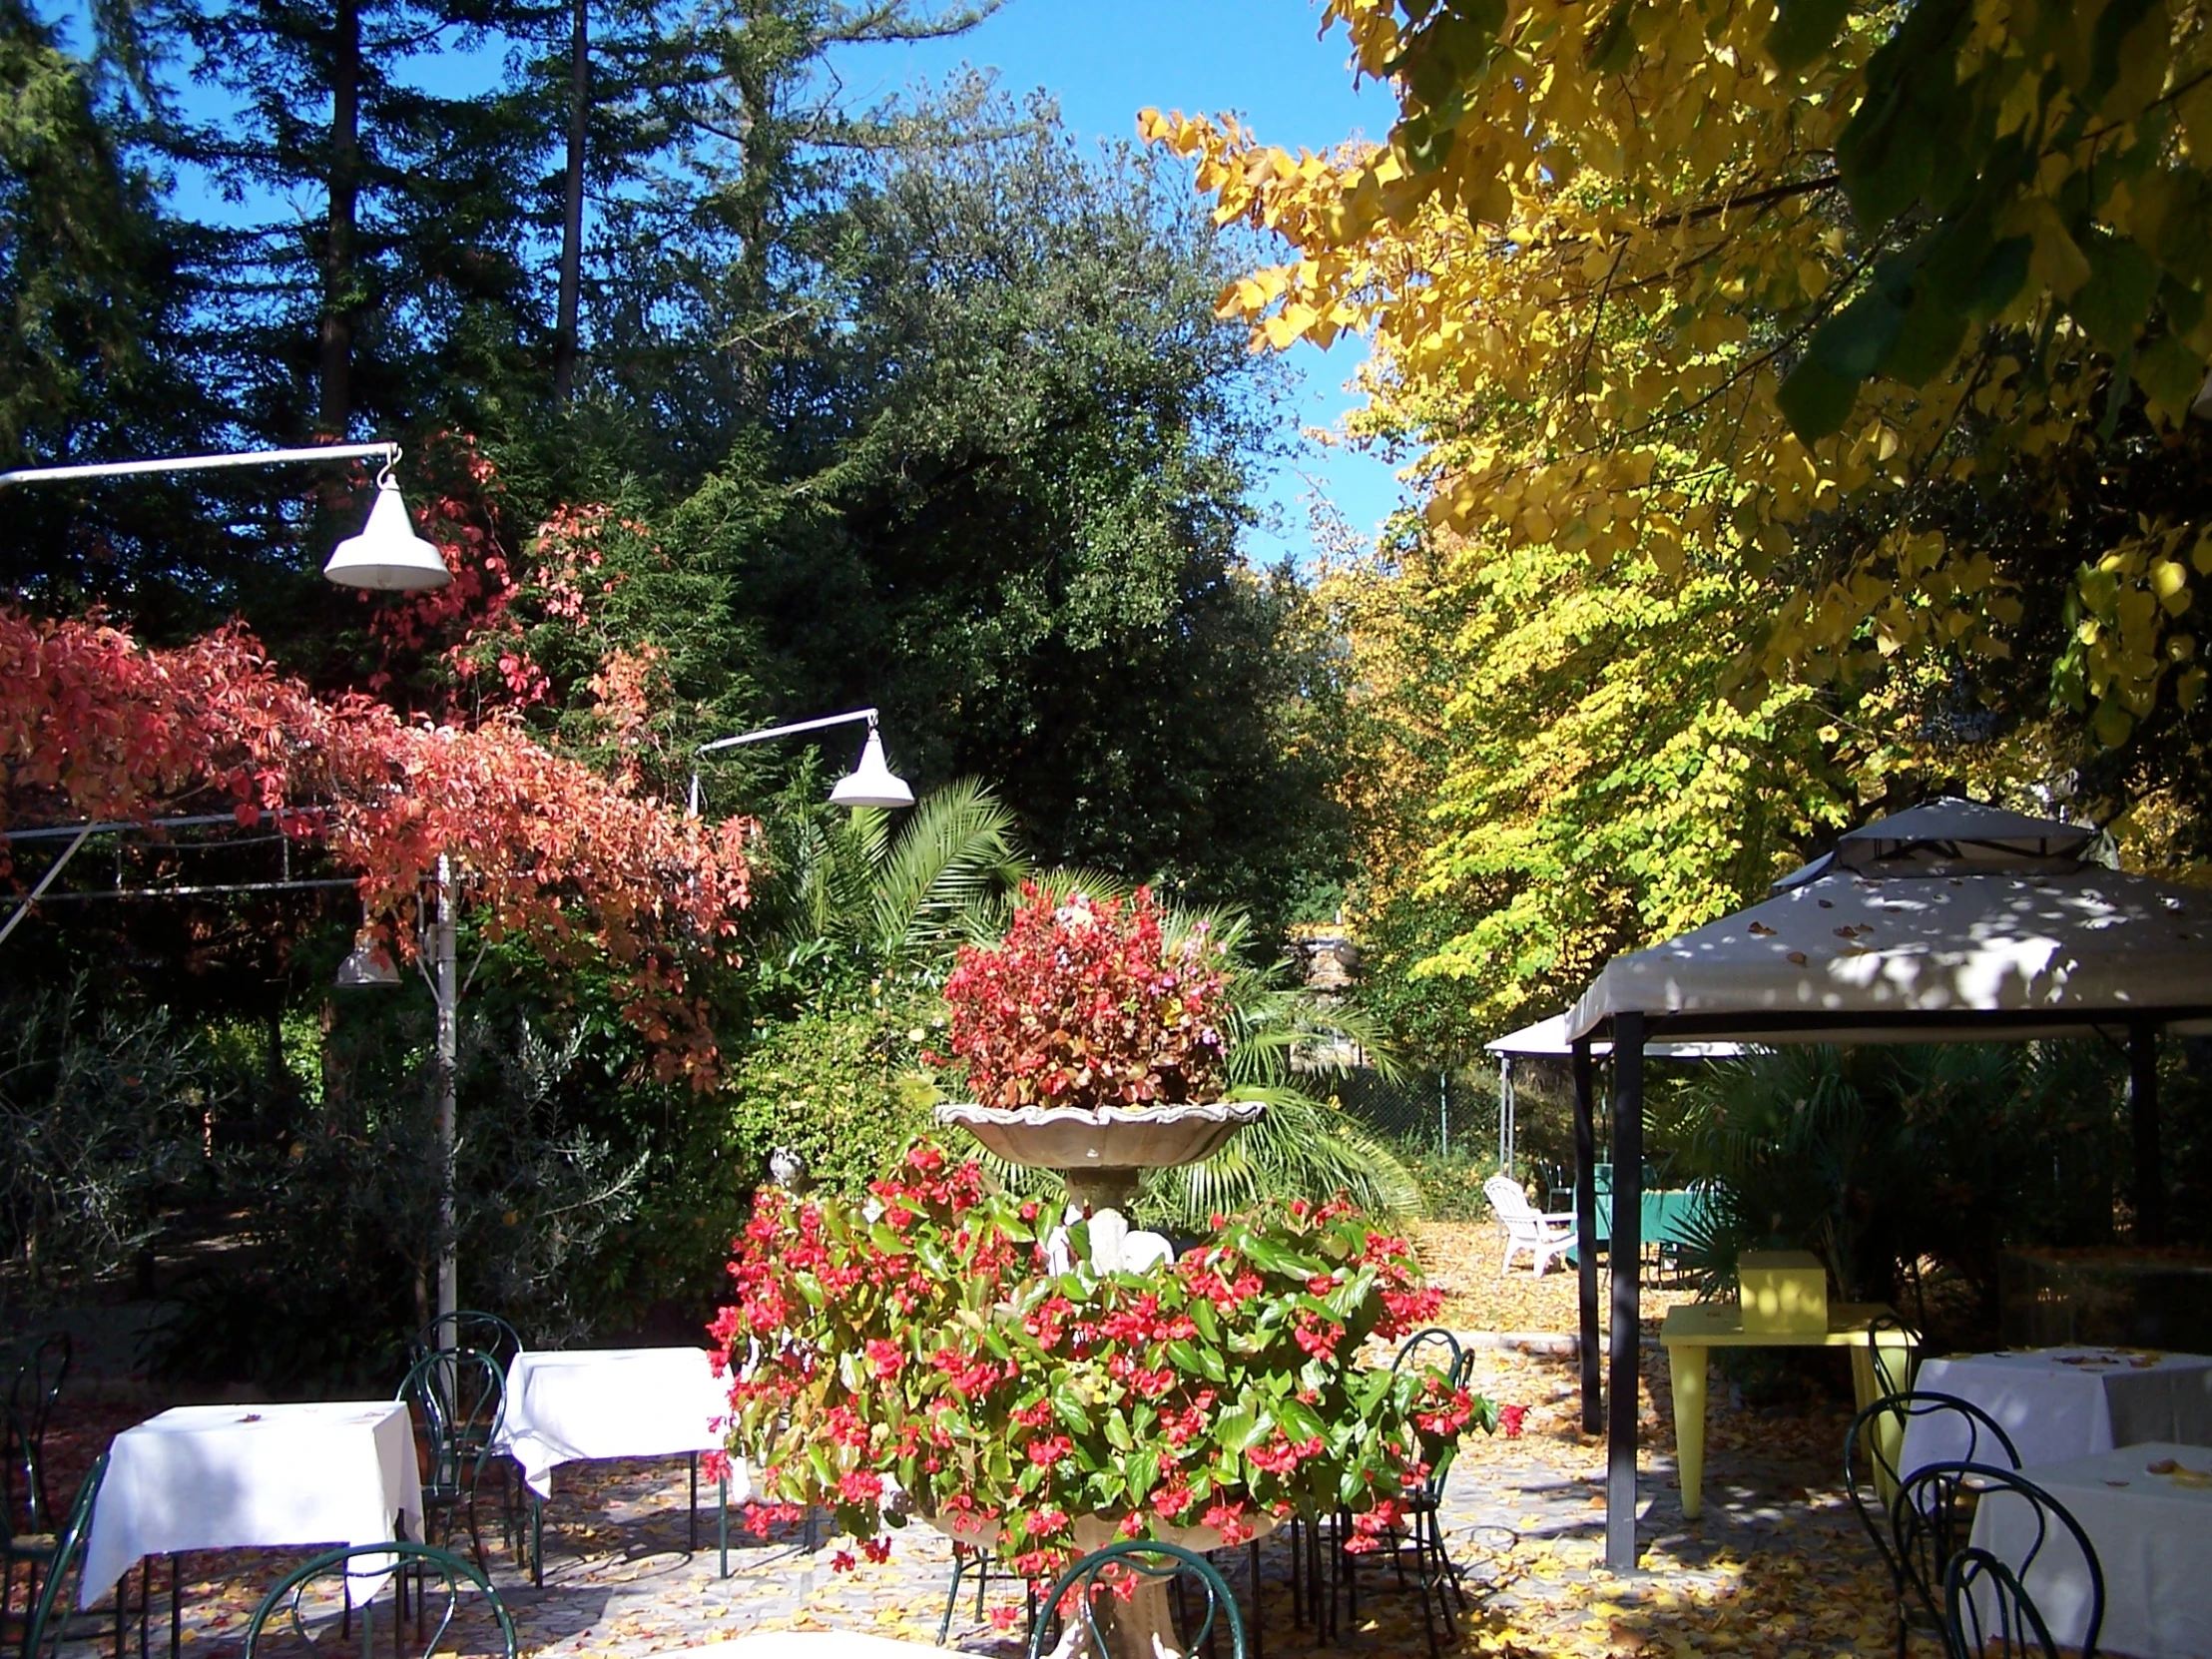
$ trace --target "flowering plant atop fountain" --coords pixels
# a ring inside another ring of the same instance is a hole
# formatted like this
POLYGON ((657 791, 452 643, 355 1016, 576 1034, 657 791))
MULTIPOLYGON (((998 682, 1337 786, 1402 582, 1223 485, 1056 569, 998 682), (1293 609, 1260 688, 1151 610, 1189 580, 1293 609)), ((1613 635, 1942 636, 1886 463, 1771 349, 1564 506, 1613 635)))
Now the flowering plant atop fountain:
POLYGON ((944 992, 950 1013, 950 1055, 965 1066, 974 1101, 1001 1110, 1037 1105, 1088 1108, 1208 1101, 1219 1097, 1224 1066, 1225 965, 1221 950, 1202 925, 1170 943, 1152 892, 1141 886, 1128 901, 1072 895, 1060 901, 1033 883, 1025 883, 1009 931, 996 946, 963 946, 944 992))
POLYGON ((731 1449, 749 1458, 766 1505, 823 1504, 876 1558, 909 1510, 1001 1553, 1019 1573, 1040 1577, 1075 1553, 1075 1517, 1098 1517, 1128 1535, 1202 1525, 1230 1544, 1251 1536, 1269 1518, 1347 1508, 1355 1514, 1353 1547, 1373 1546, 1398 1520, 1405 1487, 1471 1422, 1495 1428, 1495 1408, 1440 1376, 1358 1366, 1365 1342, 1401 1338, 1433 1316, 1438 1296, 1420 1285, 1410 1251, 1341 1202, 1221 1221, 1210 1244, 1149 1275, 1047 1272, 1036 1203, 985 1192, 980 1168, 923 1143, 865 1206, 763 1192, 731 1268, 736 1297, 712 1332, 731 1376, 731 1449))

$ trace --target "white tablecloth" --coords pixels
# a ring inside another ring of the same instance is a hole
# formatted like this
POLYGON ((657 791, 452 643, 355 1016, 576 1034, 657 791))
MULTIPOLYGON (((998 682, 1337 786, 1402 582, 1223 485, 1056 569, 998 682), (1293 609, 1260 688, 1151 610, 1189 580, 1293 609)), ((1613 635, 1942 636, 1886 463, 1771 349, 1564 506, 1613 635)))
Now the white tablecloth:
MULTIPOLYGON (((508 1370, 501 1417, 493 1435, 492 1448, 515 1456, 529 1485, 542 1496, 550 1496, 553 1468, 574 1460, 672 1455, 722 1449, 729 1406, 727 1382, 713 1376, 708 1352, 690 1348, 518 1353, 508 1370)), ((743 1468, 733 1459, 731 1497, 735 1502, 751 1495, 743 1468)))
POLYGON ((412 1426, 404 1403, 384 1401, 175 1407, 119 1434, 111 1444, 109 1469, 96 1498, 84 1560, 80 1606, 90 1606, 143 1556, 199 1549, 374 1543, 394 1537, 394 1515, 403 1517, 407 1537, 422 1538, 422 1502, 412 1426))
MULTIPOLYGON (((2201 1659, 2212 1654, 2212 1450, 2196 1445, 2150 1442, 2036 1468, 2028 1476, 2074 1516, 2089 1536, 2105 1580, 2106 1600, 2097 1651, 2140 1659, 2201 1659), (2148 1472, 2148 1464, 2169 1459, 2208 1476, 2200 1483, 2148 1472)), ((2060 1647, 2077 1648, 2084 1637, 2089 1585, 2077 1548, 2061 1527, 2046 1543, 2022 1581, 2060 1647)), ((1992 1491, 1980 1500, 1970 1540, 2016 1568, 2034 1533, 2030 1506, 2016 1494, 1992 1491)))
MULTIPOLYGON (((2092 1348, 2063 1348, 1932 1359, 1921 1365, 1915 1390, 1949 1393, 1979 1406, 2001 1424, 2019 1452, 2022 1467, 2032 1469, 2139 1442, 2157 1441, 2212 1445, 2212 1357, 2092 1348)), ((1902 1466, 1906 1474, 1930 1462, 1960 1458, 1966 1439, 1955 1419, 1937 1415, 1914 1419, 1909 1425, 1902 1466)), ((1984 1447, 1979 1460, 2002 1463, 2001 1448, 1984 1447)))

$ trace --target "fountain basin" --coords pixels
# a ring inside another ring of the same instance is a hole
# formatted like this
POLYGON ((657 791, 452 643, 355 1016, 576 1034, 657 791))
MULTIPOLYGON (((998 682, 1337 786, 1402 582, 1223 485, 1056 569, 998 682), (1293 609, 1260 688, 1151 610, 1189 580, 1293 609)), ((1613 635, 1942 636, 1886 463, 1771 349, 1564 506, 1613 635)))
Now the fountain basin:
POLYGON ((1033 1106, 1002 1110, 969 1103, 947 1103, 935 1108, 938 1123, 964 1129, 993 1154, 1020 1166, 1069 1171, 1174 1167, 1203 1160, 1219 1149, 1239 1128, 1262 1117, 1267 1107, 1262 1101, 1227 1101, 1138 1107, 1071 1108, 1033 1106))

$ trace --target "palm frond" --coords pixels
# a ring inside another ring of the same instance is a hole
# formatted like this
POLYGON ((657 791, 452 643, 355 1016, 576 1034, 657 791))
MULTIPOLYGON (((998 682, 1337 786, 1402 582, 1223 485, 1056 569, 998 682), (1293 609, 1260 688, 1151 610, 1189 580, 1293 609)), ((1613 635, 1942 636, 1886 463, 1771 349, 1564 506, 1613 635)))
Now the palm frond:
POLYGON ((1419 1213, 1422 1199, 1416 1179, 1392 1153, 1360 1131, 1339 1109, 1293 1086, 1238 1089, 1238 1098, 1266 1100, 1269 1110, 1256 1122, 1239 1131, 1217 1154, 1199 1164, 1163 1171, 1150 1179, 1139 1210, 1177 1229, 1204 1232, 1212 1215, 1247 1209, 1263 1201, 1302 1198, 1319 1203, 1342 1192, 1363 1208, 1383 1217, 1399 1218, 1419 1213))
POLYGON ((885 961, 945 955, 965 936, 970 918, 1016 887, 1026 866, 1014 847, 1014 816, 977 781, 965 780, 930 793, 919 803, 896 838, 878 849, 873 859, 868 910, 874 948, 885 961))

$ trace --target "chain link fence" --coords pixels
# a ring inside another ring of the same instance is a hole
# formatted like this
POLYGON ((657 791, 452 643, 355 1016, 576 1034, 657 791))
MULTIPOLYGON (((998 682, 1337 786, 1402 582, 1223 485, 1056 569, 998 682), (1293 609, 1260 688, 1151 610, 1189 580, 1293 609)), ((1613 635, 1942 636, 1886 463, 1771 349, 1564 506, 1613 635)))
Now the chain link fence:
POLYGON ((1408 1151, 1473 1161, 1495 1158, 1497 1148, 1497 1083, 1494 1074, 1455 1072, 1410 1072, 1391 1079, 1371 1068, 1361 1066, 1330 1080, 1329 1091, 1360 1126, 1377 1138, 1408 1151))

